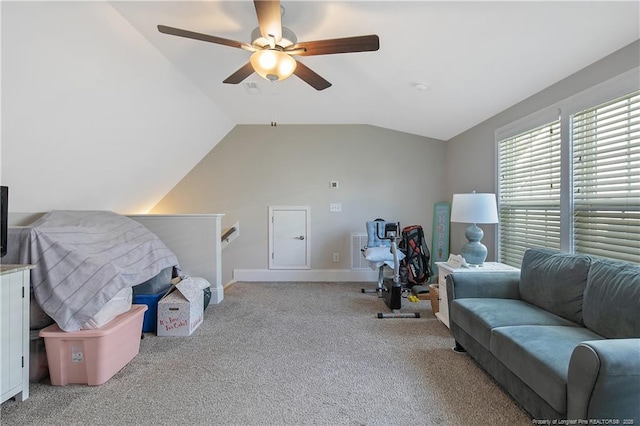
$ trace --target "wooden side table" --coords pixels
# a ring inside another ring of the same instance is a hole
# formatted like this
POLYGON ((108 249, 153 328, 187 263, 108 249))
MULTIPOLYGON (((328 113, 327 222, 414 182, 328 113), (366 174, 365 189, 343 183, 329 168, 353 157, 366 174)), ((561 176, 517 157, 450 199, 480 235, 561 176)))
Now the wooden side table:
POLYGON ((442 323, 449 327, 449 315, 446 282, 446 277, 453 272, 460 273, 478 274, 491 272, 504 271, 519 271, 519 269, 508 265, 496 262, 485 262, 481 267, 470 267, 466 268, 462 267, 454 267, 449 265, 445 262, 435 262, 438 269, 439 297, 439 312, 435 315, 442 323))

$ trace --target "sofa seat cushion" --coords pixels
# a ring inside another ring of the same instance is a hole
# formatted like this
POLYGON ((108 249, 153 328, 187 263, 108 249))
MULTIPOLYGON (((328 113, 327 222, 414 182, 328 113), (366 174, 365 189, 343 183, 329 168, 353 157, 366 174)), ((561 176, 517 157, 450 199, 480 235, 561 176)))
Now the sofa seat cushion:
POLYGON ((517 376, 559 413, 567 413, 567 380, 569 364, 573 350, 579 343, 589 340, 602 340, 602 337, 583 327, 549 326, 525 325, 494 328, 491 333, 490 352, 513 373, 517 376))
POLYGON ((450 309, 450 320, 479 342, 485 349, 490 350, 491 329, 498 327, 517 325, 548 325, 569 326, 579 327, 575 323, 546 311, 519 299, 474 298, 453 299, 450 309))

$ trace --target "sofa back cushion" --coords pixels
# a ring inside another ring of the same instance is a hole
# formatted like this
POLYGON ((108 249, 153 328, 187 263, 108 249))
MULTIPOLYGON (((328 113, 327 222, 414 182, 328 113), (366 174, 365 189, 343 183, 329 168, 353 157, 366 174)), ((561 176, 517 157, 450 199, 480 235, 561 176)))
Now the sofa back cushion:
POLYGON ((591 263, 591 258, 585 255, 579 255, 562 253, 553 250, 540 248, 527 250, 523 258, 521 269, 521 275, 519 287, 521 298, 527 302, 581 325, 583 325, 583 295, 585 290, 589 268, 591 263))
POLYGON ((594 260, 589 272, 584 298, 583 308, 584 324, 593 331, 606 338, 640 338, 640 266, 612 260, 600 259, 594 260))

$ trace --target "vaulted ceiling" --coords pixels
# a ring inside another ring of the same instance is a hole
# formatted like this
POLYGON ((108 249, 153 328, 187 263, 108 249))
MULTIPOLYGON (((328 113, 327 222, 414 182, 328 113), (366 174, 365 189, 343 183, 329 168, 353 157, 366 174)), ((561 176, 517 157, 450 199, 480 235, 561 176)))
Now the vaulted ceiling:
POLYGON ((161 24, 246 42, 257 23, 254 5, 251 1, 90 1, 0 1, 2 25, 2 138, 1 183, 11 186, 12 210, 25 212, 58 209, 107 209, 122 212, 145 212, 162 198, 238 124, 368 124, 445 141, 640 38, 640 1, 570 1, 566 2, 472 1, 284 1, 283 24, 295 32, 300 42, 372 34, 380 36, 380 50, 373 52, 300 57, 300 61, 333 84, 327 90, 317 91, 296 77, 273 84, 253 74, 242 83, 252 83, 255 89, 221 83, 249 60, 249 51, 162 34, 156 28, 161 24))
POLYGON ((161 24, 245 42, 251 42, 250 32, 258 25, 253 1, 209 1, 187 2, 143 1, 129 2, 115 1, 111 5, 163 55, 238 124, 264 124, 273 121, 284 124, 365 123, 443 140, 447 140, 618 49, 640 38, 639 5, 638 1, 571 1, 567 2, 477 1, 283 1, 283 25, 293 31, 301 42, 369 34, 380 35, 380 50, 373 52, 304 57, 298 59, 332 83, 332 87, 319 92, 294 76, 284 81, 272 83, 254 74, 237 86, 221 82, 248 61, 250 53, 243 50, 159 33, 156 25, 161 24))

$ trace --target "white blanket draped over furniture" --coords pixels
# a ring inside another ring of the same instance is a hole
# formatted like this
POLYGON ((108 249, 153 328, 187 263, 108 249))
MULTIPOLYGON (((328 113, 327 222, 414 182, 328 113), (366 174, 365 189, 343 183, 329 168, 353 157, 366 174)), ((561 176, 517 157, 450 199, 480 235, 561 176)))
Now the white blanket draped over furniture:
POLYGON ((61 329, 67 331, 78 331, 110 300, 122 289, 142 283, 158 274, 162 269, 178 265, 177 258, 158 237, 138 222, 124 216, 108 211, 51 211, 28 226, 11 228, 8 235, 14 249, 19 249, 19 263, 36 265, 31 274, 31 285, 37 302, 46 313, 53 318, 61 329))

